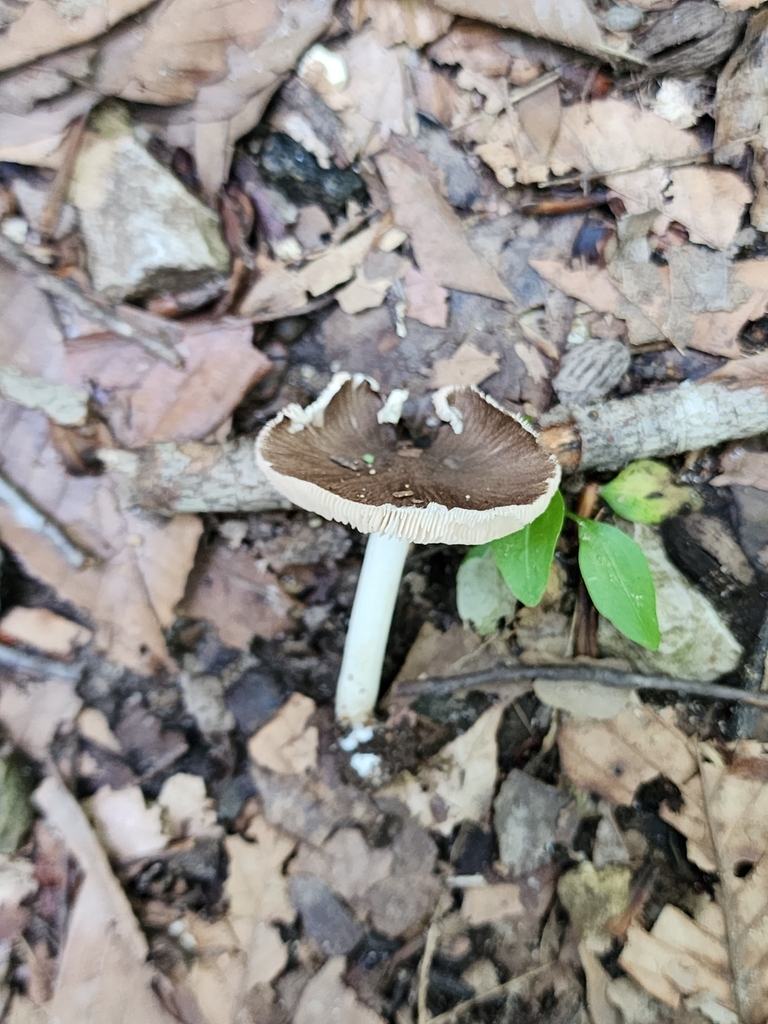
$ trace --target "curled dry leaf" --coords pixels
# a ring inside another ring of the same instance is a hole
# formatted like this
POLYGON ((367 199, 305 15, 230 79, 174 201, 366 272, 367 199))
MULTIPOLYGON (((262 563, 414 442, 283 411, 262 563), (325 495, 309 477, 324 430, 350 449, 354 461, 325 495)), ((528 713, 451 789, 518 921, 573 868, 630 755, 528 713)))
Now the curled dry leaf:
POLYGON ((0 400, 0 460, 5 474, 19 485, 41 511, 61 525, 75 541, 97 556, 75 573, 63 554, 46 537, 16 520, 7 505, 0 505, 0 537, 15 553, 25 570, 53 588, 61 599, 70 601, 86 613, 95 626, 95 645, 116 661, 141 672, 151 672, 160 664, 170 664, 162 631, 173 621, 173 608, 181 598, 203 525, 192 515, 163 520, 135 512, 121 512, 110 488, 98 476, 70 476, 51 440, 49 425, 43 416, 0 400))

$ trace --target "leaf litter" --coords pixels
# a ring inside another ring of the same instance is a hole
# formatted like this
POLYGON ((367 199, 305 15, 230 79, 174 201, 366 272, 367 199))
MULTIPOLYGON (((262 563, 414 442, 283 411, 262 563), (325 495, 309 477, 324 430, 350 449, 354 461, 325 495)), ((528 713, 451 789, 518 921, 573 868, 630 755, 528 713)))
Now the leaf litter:
MULTIPOLYGON (((10 1021, 147 1018, 208 1024, 348 1021, 418 1024, 500 1019, 588 1019, 598 1024, 765 1021, 764 722, 720 703, 676 701, 673 680, 737 677, 761 688, 766 476, 762 444, 728 421, 725 450, 694 451, 664 464, 659 486, 675 498, 650 526, 634 526, 655 576, 662 639, 657 653, 625 640, 578 595, 574 538, 561 535, 539 606, 520 608, 488 553, 459 567, 462 552, 416 548, 407 566, 385 675, 423 685, 416 700, 388 693, 378 727, 345 738, 329 712, 362 548, 349 530, 290 510, 257 474, 251 433, 289 402, 307 403, 339 368, 409 389, 408 430, 429 443, 428 388, 480 384, 505 408, 535 418, 559 400, 583 417, 644 390, 659 398, 662 436, 675 392, 709 373, 709 388, 753 399, 765 389, 765 11, 756 3, 518 4, 513 12, 479 0, 365 0, 216 7, 198 0, 56 9, 33 3, 2 14, 0 106, 0 293, 0 720, 2 727, 0 1006, 10 1021), (503 683, 510 663, 568 667, 573 658, 619 677, 629 668, 674 677, 662 698, 596 683, 503 683), (467 671, 484 674, 468 691, 440 688, 467 671)), ((632 505, 618 484, 588 473, 565 479, 568 507, 595 500, 601 483, 617 514, 632 505)))

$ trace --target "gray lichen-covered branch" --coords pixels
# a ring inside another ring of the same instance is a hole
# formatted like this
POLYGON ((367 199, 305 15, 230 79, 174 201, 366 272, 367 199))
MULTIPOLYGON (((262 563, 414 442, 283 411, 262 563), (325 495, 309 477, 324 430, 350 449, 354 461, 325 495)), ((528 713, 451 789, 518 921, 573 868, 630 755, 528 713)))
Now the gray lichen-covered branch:
MULTIPOLYGON (((768 393, 762 387, 730 388, 720 383, 702 382, 592 405, 555 408, 542 419, 542 441, 558 455, 565 471, 617 469, 638 458, 667 456, 768 432, 768 393)), ((118 484, 122 503, 166 515, 182 512, 254 512, 291 507, 285 498, 270 486, 256 465, 253 437, 212 445, 193 442, 159 444, 135 451, 105 449, 100 454, 118 484)))

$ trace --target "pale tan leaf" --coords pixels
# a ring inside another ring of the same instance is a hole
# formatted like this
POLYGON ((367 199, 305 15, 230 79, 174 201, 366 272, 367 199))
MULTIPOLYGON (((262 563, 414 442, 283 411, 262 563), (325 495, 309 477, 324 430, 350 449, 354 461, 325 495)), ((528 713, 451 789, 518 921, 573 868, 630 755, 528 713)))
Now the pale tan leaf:
POLYGON ((109 484, 98 476, 70 476, 52 443, 46 418, 0 400, 0 462, 7 477, 23 489, 41 511, 52 517, 74 539, 97 557, 76 571, 48 538, 17 521, 8 506, 0 503, 0 535, 30 574, 40 579, 87 614, 95 628, 95 644, 115 660, 145 674, 169 660, 162 631, 172 617, 172 608, 181 597, 203 526, 196 517, 184 515, 166 519, 120 510, 109 484))
POLYGON ((318 729, 314 726, 308 726, 307 722, 316 710, 315 704, 310 698, 295 692, 269 722, 260 729, 248 742, 248 754, 255 764, 281 774, 302 774, 308 769, 316 766, 318 750, 318 729))
POLYGON ((0 619, 0 634, 9 638, 11 642, 30 645, 55 656, 65 657, 88 642, 92 634, 88 629, 45 608, 27 608, 18 606, 13 608, 0 619))
POLYGON ((171 1024, 172 1019, 163 1009, 151 990, 152 973, 146 964, 147 942, 134 917, 125 894, 111 871, 106 857, 77 802, 56 777, 49 777, 35 792, 35 801, 51 826, 62 835, 85 877, 77 892, 73 909, 67 923, 67 932, 52 1000, 46 1007, 50 1019, 66 1024, 81 1024, 89 1019, 125 1024, 140 1020, 145 1024, 171 1024))
POLYGON ((19 7, 4 1, 2 5, 2 22, 5 27, 0 40, 0 71, 26 64, 45 54, 71 47, 104 34, 122 20, 148 6, 149 0, 85 0, 72 8, 53 5, 43 0, 32 0, 19 7))
POLYGON ((243 948, 248 948, 255 923, 280 921, 291 923, 296 915, 288 895, 287 882, 282 873, 283 866, 294 850, 295 842, 262 819, 257 817, 249 826, 248 835, 255 841, 249 842, 237 835, 225 837, 225 845, 229 861, 229 870, 224 892, 230 903, 230 921, 243 948))
POLYGON ((558 735, 559 748, 564 770, 576 785, 624 805, 631 805, 635 792, 640 785, 662 775, 681 787, 697 773, 697 761, 689 740, 679 729, 647 706, 625 708, 615 719, 608 721, 570 720, 562 725, 558 735))
POLYGON ((450 358, 435 361, 432 372, 431 383, 433 387, 438 388, 448 385, 478 385, 499 370, 499 353, 486 354, 471 342, 464 342, 450 358))
POLYGON ((750 143, 760 147, 760 126, 768 111, 768 97, 763 87, 768 61, 768 9, 759 12, 751 19, 743 42, 733 53, 718 78, 715 106, 716 127, 714 140, 715 158, 719 163, 737 164, 744 156, 750 143))
POLYGON ((621 293, 605 268, 594 266, 571 268, 556 260, 543 260, 535 259, 529 261, 530 266, 547 281, 565 293, 585 303, 597 312, 616 313, 622 300, 621 293))
POLYGON ((439 0, 440 6, 455 13, 561 43, 570 47, 592 53, 602 53, 605 44, 602 32, 588 4, 582 0, 563 0, 555 4, 537 2, 537 0, 522 0, 513 4, 500 4, 492 0, 439 0))
POLYGON ((451 14, 439 8, 434 0, 359 0, 357 7, 357 16, 361 23, 370 18, 381 41, 388 47, 404 42, 413 49, 417 50, 441 36, 450 28, 453 18, 451 14))
POLYGON ((764 491, 768 491, 768 453, 748 451, 739 445, 726 451, 720 458, 720 465, 721 473, 710 482, 715 486, 737 486, 754 487, 764 491))
POLYGON ((383 1018, 360 1002, 352 989, 345 986, 341 978, 347 966, 344 957, 333 957, 311 979, 302 993, 295 1011, 293 1019, 294 1024, 326 1024, 337 1021, 346 1024, 384 1024, 383 1018))
POLYGON ((45 681, 29 683, 24 686, 7 681, 0 683, 0 721, 14 743, 31 757, 43 762, 50 757, 50 745, 60 727, 70 726, 83 703, 76 694, 72 682, 51 679, 45 681))
POLYGON ((89 801, 89 808, 98 832, 109 852, 121 863, 129 863, 133 860, 157 853, 167 845, 168 837, 163 834, 161 824, 161 811, 159 806, 147 807, 140 786, 134 786, 114 791, 110 786, 102 786, 89 801))
POLYGON ((740 226, 744 209, 752 200, 752 190, 735 172, 711 167, 681 167, 671 173, 671 183, 666 193, 670 198, 663 208, 665 215, 683 224, 688 230, 690 241, 707 245, 717 249, 725 249, 731 244, 740 226))
POLYGON ((376 162, 393 203, 395 223, 409 233, 420 270, 445 287, 508 301, 512 300, 512 295, 491 266, 472 249, 466 237, 462 223, 452 208, 433 186, 427 178, 393 153, 379 154, 376 162))
POLYGON ((443 748, 416 777, 407 772, 397 780, 381 790, 382 794, 399 799, 423 826, 446 835, 450 834, 456 825, 465 819, 482 822, 489 812, 495 789, 497 769, 496 761, 497 751, 496 733, 504 707, 503 702, 485 711, 469 730, 443 748))
POLYGON ((562 112, 559 135, 551 153, 550 164, 554 175, 563 175, 572 170, 593 174, 607 174, 637 170, 654 164, 695 159, 704 152, 704 144, 691 133, 675 127, 663 118, 627 99, 608 98, 565 107, 562 112))

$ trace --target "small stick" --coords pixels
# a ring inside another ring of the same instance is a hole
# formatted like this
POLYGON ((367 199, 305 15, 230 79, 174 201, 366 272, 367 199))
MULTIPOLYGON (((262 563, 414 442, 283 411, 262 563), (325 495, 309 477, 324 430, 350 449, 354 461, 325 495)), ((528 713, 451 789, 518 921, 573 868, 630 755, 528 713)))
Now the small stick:
POLYGON ((501 665, 494 668, 467 673, 451 677, 430 677, 419 680, 409 680, 395 684, 393 698, 420 696, 424 694, 444 696, 463 690, 487 687, 501 691, 511 684, 529 680, 541 679, 557 683, 591 682, 612 688, 650 690, 660 692, 674 691, 684 698, 696 698, 728 701, 768 709, 768 693, 755 693, 724 685, 684 680, 663 676, 651 676, 599 666, 571 665, 501 665))
POLYGON ((0 643, 0 666, 41 679, 52 677, 75 682, 79 680, 83 671, 83 665, 76 663, 64 663, 44 656, 27 653, 0 643))
MULTIPOLYGON (((78 313, 99 324, 120 337, 134 342, 172 367, 180 367, 184 364, 178 353, 160 331, 155 332, 134 327, 111 308, 97 299, 82 292, 66 279, 58 277, 43 268, 6 238, 0 235, 0 258, 9 264, 18 272, 31 279, 40 290, 74 307, 78 313)), ((178 332, 178 325, 170 324, 166 333, 178 332)))
POLYGON ((427 1006, 427 999, 429 984, 429 976, 440 930, 438 922, 433 921, 428 929, 424 951, 421 962, 419 972, 417 1000, 417 1024, 427 1024, 430 1020, 430 1015, 427 1006))
POLYGON ((7 505, 16 519, 21 525, 38 533, 50 541, 70 565, 77 569, 81 568, 88 562, 96 560, 96 556, 74 542, 58 524, 36 506, 4 477, 0 473, 0 501, 7 505))
POLYGON ((52 238, 59 222, 62 204, 68 191, 76 160, 84 138, 87 119, 87 115, 83 115, 74 120, 68 128, 64 145, 62 162, 57 171, 44 206, 40 221, 40 233, 45 238, 52 238))

